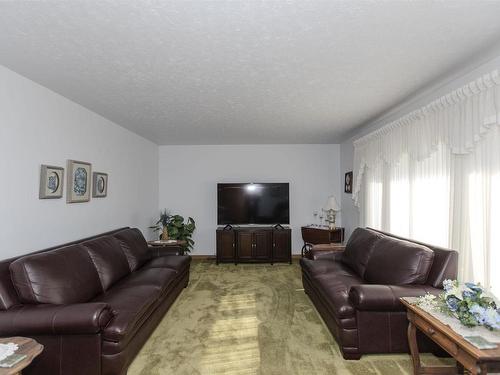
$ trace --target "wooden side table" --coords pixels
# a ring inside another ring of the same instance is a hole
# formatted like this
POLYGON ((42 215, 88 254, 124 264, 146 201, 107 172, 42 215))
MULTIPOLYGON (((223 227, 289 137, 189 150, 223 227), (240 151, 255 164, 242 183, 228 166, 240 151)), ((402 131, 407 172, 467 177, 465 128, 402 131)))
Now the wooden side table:
POLYGON ((409 321, 408 334, 408 339, 413 363, 414 375, 427 374, 456 374, 465 369, 472 375, 487 374, 489 370, 499 371, 500 367, 500 347, 495 349, 483 350, 477 348, 467 341, 460 335, 431 315, 420 308, 409 303, 405 299, 400 300, 407 309, 407 316, 409 321), (449 353, 457 362, 457 367, 445 366, 422 366, 416 338, 416 331, 417 329, 424 333, 424 334, 449 353))
POLYGON ((22 370, 29 366, 35 357, 36 358, 43 350, 43 346, 33 339, 24 337, 13 337, 9 338, 0 338, 0 343, 4 344, 8 343, 12 343, 17 344, 19 348, 15 353, 18 354, 26 355, 26 358, 19 362, 11 368, 0 368, 0 375, 16 375, 21 374, 22 370))
POLYGON ((340 243, 331 243, 327 244, 322 244, 312 245, 312 247, 304 252, 304 257, 308 258, 309 259, 316 259, 322 256, 320 255, 322 254, 336 252, 341 252, 345 250, 345 245, 344 245, 340 243))
POLYGON ((148 241, 148 246, 150 250, 154 252, 154 256, 169 255, 180 255, 182 252, 182 246, 186 245, 186 241, 182 240, 167 240, 165 241, 161 240, 156 241, 148 241))
POLYGON ((336 228, 332 230, 327 227, 303 226, 301 229, 302 236, 304 243, 301 252, 302 257, 304 257, 306 250, 313 245, 321 244, 340 243, 344 243, 344 228, 340 227, 336 228))

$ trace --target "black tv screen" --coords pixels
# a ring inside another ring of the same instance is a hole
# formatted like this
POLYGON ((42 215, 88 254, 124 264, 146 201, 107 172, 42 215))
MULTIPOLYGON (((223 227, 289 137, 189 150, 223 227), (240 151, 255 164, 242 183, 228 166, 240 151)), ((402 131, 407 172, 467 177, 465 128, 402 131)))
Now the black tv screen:
POLYGON ((234 225, 249 224, 289 224, 289 183, 218 183, 217 188, 218 225, 225 225, 230 224, 234 225))

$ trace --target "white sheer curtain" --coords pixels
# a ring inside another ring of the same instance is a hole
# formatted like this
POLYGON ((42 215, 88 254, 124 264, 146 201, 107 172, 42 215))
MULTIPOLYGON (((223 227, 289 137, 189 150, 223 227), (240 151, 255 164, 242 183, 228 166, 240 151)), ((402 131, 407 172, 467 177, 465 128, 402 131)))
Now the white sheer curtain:
POLYGON ((460 254, 459 277, 464 280, 474 280, 492 288, 496 294, 500 296, 500 273, 495 268, 500 262, 500 78, 495 71, 412 113, 355 142, 355 161, 353 198, 361 211, 362 224, 426 242, 456 249, 460 254))
POLYGON ((450 154, 441 147, 431 155, 433 156, 421 161, 412 160, 405 152, 397 163, 391 164, 384 162, 379 163, 373 168, 368 168, 365 173, 364 196, 366 204, 362 205, 363 214, 361 216, 364 220, 363 225, 386 230, 396 234, 443 246, 448 246, 449 234, 448 218, 450 210, 450 154))

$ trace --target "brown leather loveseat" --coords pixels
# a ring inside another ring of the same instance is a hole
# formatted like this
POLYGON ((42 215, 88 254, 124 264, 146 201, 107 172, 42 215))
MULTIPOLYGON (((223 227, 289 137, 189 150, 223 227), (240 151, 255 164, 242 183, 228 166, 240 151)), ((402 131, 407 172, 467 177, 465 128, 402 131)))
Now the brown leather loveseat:
MULTIPOLYGON (((444 279, 456 279, 458 255, 455 251, 424 244, 367 228, 357 228, 352 234, 343 252, 321 252, 313 255, 314 260, 302 258, 301 262, 303 285, 307 293, 338 343, 345 359, 359 359, 362 354, 377 353, 393 353, 408 352, 407 333, 408 323, 405 310, 398 298, 406 296, 420 296, 427 292, 437 294, 441 292, 444 279)), ((419 341, 422 351, 435 351, 435 346, 421 335, 419 341)))
POLYGON ((25 336, 34 338, 44 346, 44 351, 23 374, 75 375, 112 375, 125 374, 128 366, 176 298, 189 281, 190 256, 159 256, 148 250, 147 244, 139 229, 122 228, 117 230, 75 242, 0 262, 0 336, 25 336))

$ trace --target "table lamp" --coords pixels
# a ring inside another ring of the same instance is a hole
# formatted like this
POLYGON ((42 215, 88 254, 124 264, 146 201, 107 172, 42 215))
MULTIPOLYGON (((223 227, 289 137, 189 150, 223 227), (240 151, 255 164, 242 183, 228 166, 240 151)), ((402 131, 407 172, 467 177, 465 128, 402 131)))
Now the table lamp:
POLYGON ((326 214, 326 220, 329 224, 330 229, 332 230, 336 228, 335 225, 336 213, 340 211, 341 209, 336 199, 332 194, 331 196, 329 196, 325 206, 323 210, 326 214))

